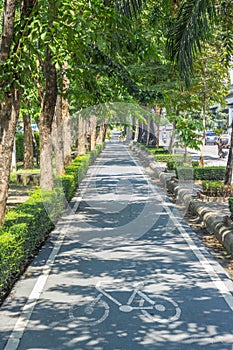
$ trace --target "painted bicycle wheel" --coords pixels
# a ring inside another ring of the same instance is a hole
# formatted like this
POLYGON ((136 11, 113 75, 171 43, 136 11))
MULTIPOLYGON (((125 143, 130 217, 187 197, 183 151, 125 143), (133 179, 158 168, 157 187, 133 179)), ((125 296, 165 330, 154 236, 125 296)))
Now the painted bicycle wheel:
POLYGON ((164 323, 168 323, 176 321, 180 318, 181 312, 181 310, 176 302, 170 298, 163 296, 152 295, 148 295, 146 299, 142 298, 139 303, 140 306, 146 308, 141 310, 142 313, 151 320, 155 322, 164 323), (153 309, 149 309, 152 305, 153 309))
POLYGON ((80 302, 73 305, 72 306, 69 310, 69 319, 78 323, 93 326, 97 325, 101 323, 108 317, 109 311, 109 305, 104 301, 97 298, 91 300, 90 298, 85 298, 87 299, 80 300, 80 302))

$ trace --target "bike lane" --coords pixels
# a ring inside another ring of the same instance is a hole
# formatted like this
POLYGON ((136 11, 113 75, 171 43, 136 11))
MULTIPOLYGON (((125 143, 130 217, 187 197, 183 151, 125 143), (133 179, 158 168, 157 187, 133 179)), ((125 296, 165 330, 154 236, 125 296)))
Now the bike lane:
POLYGON ((116 350, 130 349, 134 350, 171 349, 197 350, 201 349, 232 350, 233 346, 233 286, 224 271, 210 256, 164 193, 145 174, 142 167, 123 144, 114 142, 109 144, 95 164, 91 166, 78 194, 71 203, 72 209, 64 214, 48 242, 17 285, 0 310, 0 350, 73 349, 116 350))

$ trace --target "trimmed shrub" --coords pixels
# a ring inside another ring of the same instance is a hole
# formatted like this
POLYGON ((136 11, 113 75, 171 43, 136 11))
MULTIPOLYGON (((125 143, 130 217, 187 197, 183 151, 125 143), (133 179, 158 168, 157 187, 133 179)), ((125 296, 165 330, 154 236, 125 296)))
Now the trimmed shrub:
POLYGON ((141 143, 137 143, 138 148, 143 149, 141 150, 145 150, 146 149, 146 145, 141 143))
POLYGON ((168 160, 167 163, 167 169, 170 170, 175 170, 176 168, 176 162, 172 160, 168 160))
POLYGON ((208 180, 202 182, 202 184, 203 194, 207 196, 214 197, 226 197, 233 196, 233 186, 229 185, 224 185, 222 181, 206 181, 208 180))
POLYGON ((197 180, 223 180, 225 175, 226 169, 226 167, 224 166, 207 166, 203 167, 195 167, 194 170, 194 179, 197 180))
POLYGON ((169 153, 168 149, 166 149, 162 146, 161 146, 157 148, 155 147, 151 148, 153 147, 147 147, 147 151, 152 154, 169 154, 169 153))
POLYGON ((168 149, 156 148, 158 149, 154 149, 154 154, 169 154, 169 153, 168 149))
POLYGON ((170 154, 154 154, 154 157, 156 161, 160 162, 164 162, 168 163, 166 162, 171 161, 174 159, 172 159, 172 155, 170 154))
POLYGON ((175 169, 176 173, 176 177, 181 180, 193 180, 194 178, 194 169, 192 167, 188 166, 179 166, 181 167, 176 167, 175 169))
POLYGON ((0 232, 0 296, 16 275, 20 272, 23 267, 31 257, 38 246, 44 241, 46 234, 50 232, 54 225, 53 221, 57 215, 61 213, 64 208, 63 202, 61 200, 61 195, 58 191, 44 192, 43 193, 39 190, 36 190, 25 203, 18 205, 16 209, 12 210, 7 213, 4 226, 0 232), (52 203, 52 210, 49 217, 46 210, 52 203))
POLYGON ((60 186, 62 185, 62 189, 64 193, 65 197, 68 201, 72 198, 74 194, 76 189, 76 185, 74 176, 72 175, 65 174, 63 175, 58 177, 58 176, 56 177, 55 182, 55 186, 59 187, 60 186))
POLYGON ((62 188, 56 188, 52 191, 45 191, 37 190, 33 192, 27 201, 19 205, 13 210, 11 210, 7 213, 4 226, 0 228, 0 299, 3 295, 7 288, 11 285, 15 278, 22 270, 37 249, 45 239, 46 235, 53 229, 55 223, 65 207, 65 199, 70 200, 75 192, 76 188, 80 181, 80 172, 84 176, 89 164, 94 160, 104 147, 104 145, 98 145, 96 150, 82 156, 76 157, 72 164, 67 167, 66 174, 60 177, 56 177, 54 186, 59 185, 62 180, 62 188))
POLYGON ((212 181, 223 180, 225 175, 226 168, 223 166, 208 166, 201 168, 203 167, 193 167, 185 166, 183 167, 176 167, 176 176, 177 178, 188 179, 186 180, 191 179, 191 177, 195 180, 208 180, 212 181))
MULTIPOLYGON (((15 134, 16 146, 16 161, 18 162, 22 162, 24 159, 24 133, 17 133, 15 134)), ((39 135, 39 132, 34 132, 35 139, 37 144, 38 152, 39 154, 40 150, 39 135)))
POLYGON ((37 146, 38 152, 40 155, 40 143, 39 136, 39 132, 34 132, 34 134, 37 146))
POLYGON ((170 154, 154 154, 155 160, 159 162, 165 162, 167 163, 169 161, 173 161, 177 164, 183 164, 184 162, 184 155, 182 154, 174 154, 176 155, 170 154))
POLYGON ((233 220, 233 198, 230 198, 228 199, 229 209, 231 213, 231 217, 230 215, 231 220, 233 220))
POLYGON ((15 274, 19 273, 22 262, 25 258, 25 254, 23 250, 22 244, 18 240, 18 236, 14 235, 9 232, 1 232, 0 235, 0 298, 4 290, 9 285, 15 274))
POLYGON ((192 167, 199 167, 199 162, 197 161, 192 161, 192 167))
POLYGON ((80 181, 83 177, 84 171, 82 172, 83 167, 82 167, 81 163, 80 165, 72 164, 73 165, 68 165, 65 170, 66 175, 68 175, 72 176, 74 181, 75 187, 77 187, 80 181))
POLYGON ((23 161, 24 159, 24 134, 22 133, 17 133, 15 134, 16 150, 16 161, 19 162, 23 161))

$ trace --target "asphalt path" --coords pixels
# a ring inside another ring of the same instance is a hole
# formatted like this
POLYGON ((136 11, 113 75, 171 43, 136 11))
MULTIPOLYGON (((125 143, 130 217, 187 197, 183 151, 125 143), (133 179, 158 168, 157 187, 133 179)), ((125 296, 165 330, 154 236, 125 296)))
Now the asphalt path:
POLYGON ((220 266, 208 253, 163 191, 146 175, 139 161, 133 156, 125 145, 114 141, 109 144, 95 163, 91 167, 77 194, 52 233, 50 238, 0 309, 0 350, 63 350, 67 349, 116 350, 155 350, 160 349, 191 350, 233 350, 233 284, 220 266))
MULTIPOLYGON (((228 154, 229 150, 228 149, 224 149, 224 152, 226 152, 226 157, 224 158, 220 158, 218 155, 218 146, 216 145, 207 145, 205 146, 204 155, 204 160, 206 165, 212 165, 217 166, 215 165, 222 166, 226 166, 227 162, 228 154)), ((200 151, 191 150, 190 148, 189 152, 192 156, 192 159, 195 160, 199 160, 200 155, 200 151)))

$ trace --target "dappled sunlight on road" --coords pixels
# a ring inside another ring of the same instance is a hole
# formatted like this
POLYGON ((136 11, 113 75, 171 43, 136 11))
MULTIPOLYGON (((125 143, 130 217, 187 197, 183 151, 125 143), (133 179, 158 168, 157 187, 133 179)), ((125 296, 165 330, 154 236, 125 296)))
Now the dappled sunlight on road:
MULTIPOLYGON (((21 325, 26 324, 17 350, 54 349, 127 350, 232 350, 233 338, 232 329, 233 313, 229 306, 231 302, 230 292, 222 287, 227 277, 223 271, 215 273, 215 264, 173 205, 162 191, 145 176, 142 168, 126 151, 125 145, 113 144, 107 147, 99 161, 92 166, 80 190, 81 201, 78 208, 63 215, 54 232, 57 236, 64 235, 61 245, 52 265, 48 264, 49 274, 43 289, 35 302, 33 311, 28 319, 28 311, 33 300, 28 300, 24 294, 19 295, 15 307, 5 309, 5 320, 11 321, 0 333, 1 341, 0 345, 4 343, 15 321, 20 318, 21 325), (21 310, 26 305, 26 311, 21 310)), ((40 269, 47 260, 44 256, 42 265, 38 256, 38 267, 32 266, 31 283, 28 287, 28 295, 38 279, 40 269)), ((50 242, 50 251, 56 246, 55 240, 50 242)))

